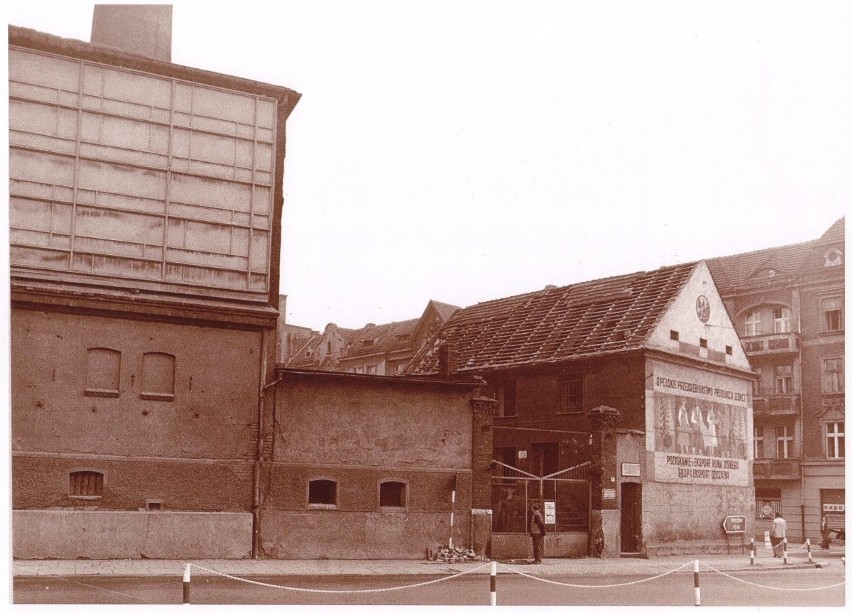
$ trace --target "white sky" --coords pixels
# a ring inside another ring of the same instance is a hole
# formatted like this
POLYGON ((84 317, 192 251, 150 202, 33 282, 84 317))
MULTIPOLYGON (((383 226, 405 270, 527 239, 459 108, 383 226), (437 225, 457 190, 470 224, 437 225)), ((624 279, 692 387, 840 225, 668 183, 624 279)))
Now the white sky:
MULTIPOLYGON (((852 197, 852 2, 592 2, 334 1, 223 2, 176 0, 173 4, 173 62, 289 87, 304 94, 288 122, 281 288, 288 297, 287 322, 322 330, 330 320, 348 328, 418 317, 431 298, 461 306, 538 289, 817 238, 846 211, 852 197)), ((89 41, 93 2, 10 0, 7 22, 70 38, 89 41)))

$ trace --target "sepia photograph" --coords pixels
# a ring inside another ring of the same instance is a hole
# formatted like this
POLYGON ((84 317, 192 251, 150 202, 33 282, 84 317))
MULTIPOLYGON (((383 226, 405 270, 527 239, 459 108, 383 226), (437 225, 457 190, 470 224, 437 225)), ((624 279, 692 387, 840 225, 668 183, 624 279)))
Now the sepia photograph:
POLYGON ((5 604, 113 609, 200 607, 218 611, 253 605, 372 607, 727 607, 745 610, 845 606, 845 213, 852 199, 852 3, 783 1, 389 0, 174 0, 170 3, 13 0, 6 4, 5 95, 8 207, 2 207, 3 394, 6 401, 5 604))

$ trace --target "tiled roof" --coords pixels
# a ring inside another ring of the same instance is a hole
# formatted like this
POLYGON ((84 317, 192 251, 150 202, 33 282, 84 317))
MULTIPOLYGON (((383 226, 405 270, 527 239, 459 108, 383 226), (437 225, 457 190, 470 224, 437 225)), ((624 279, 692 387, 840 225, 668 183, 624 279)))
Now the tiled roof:
POLYGON ((431 299, 430 303, 435 309, 442 321, 448 321, 453 314, 460 309, 460 307, 444 303, 439 302, 431 299))
POLYGON ((438 346, 447 342, 457 354, 458 371, 480 371, 566 361, 577 358, 641 349, 659 319, 695 268, 696 262, 556 288, 550 287, 537 292, 482 303, 457 311, 440 331, 412 360, 407 371, 414 374, 429 374, 438 372, 438 346))
POLYGON ((706 260, 716 284, 723 293, 734 288, 744 287, 750 284, 765 281, 767 277, 758 273, 772 270, 783 278, 790 278, 799 274, 806 265, 818 245, 843 239, 845 235, 845 217, 836 221, 823 235, 820 239, 750 252, 715 258, 706 260))
POLYGON ((845 239, 845 216, 839 219, 822 235, 821 240, 841 241, 845 239))
POLYGON ((369 325, 363 328, 352 331, 346 337, 349 347, 342 359, 350 359, 373 354, 408 349, 410 345, 410 336, 420 319, 413 319, 404 321, 378 325, 369 325))

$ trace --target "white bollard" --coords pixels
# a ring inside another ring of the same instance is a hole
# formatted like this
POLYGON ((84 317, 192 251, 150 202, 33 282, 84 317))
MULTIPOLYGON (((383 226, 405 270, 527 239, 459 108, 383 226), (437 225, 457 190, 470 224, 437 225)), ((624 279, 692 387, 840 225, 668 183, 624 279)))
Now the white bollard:
POLYGON ((496 606, 497 602, 496 587, 496 571, 497 565, 496 561, 492 561, 490 569, 490 606, 496 606))
POLYGON ((784 537, 781 546, 782 546, 783 556, 783 564, 787 564, 788 563, 787 554, 787 539, 788 538, 784 537))
POLYGON ((807 552, 808 558, 808 562, 811 563, 813 562, 812 557, 811 550, 811 546, 810 539, 806 539, 807 552))
POLYGON ((191 564, 187 563, 184 567, 183 578, 183 604, 190 604, 190 584, 191 564))
POLYGON ((755 555, 755 544, 754 539, 752 536, 750 543, 751 543, 750 552, 750 565, 754 565, 755 555))
POLYGON ((699 568, 699 561, 695 559, 694 564, 694 580, 695 602, 695 606, 700 606, 700 591, 699 568))

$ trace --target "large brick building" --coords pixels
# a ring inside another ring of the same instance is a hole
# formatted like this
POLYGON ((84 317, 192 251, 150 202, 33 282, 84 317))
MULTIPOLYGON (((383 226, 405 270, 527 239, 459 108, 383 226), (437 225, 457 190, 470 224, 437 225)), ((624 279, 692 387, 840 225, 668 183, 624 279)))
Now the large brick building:
POLYGON ((499 406, 494 427, 493 550, 496 555, 526 555, 529 503, 543 501, 551 528, 546 549, 549 555, 620 555, 724 550, 729 545, 721 524, 727 515, 743 517, 747 532, 753 527, 751 368, 706 264, 700 262, 582 283, 483 303, 457 311, 434 339, 411 361, 410 374, 432 375, 439 372, 439 353, 449 353, 459 374, 483 376, 499 406))
POLYGON ((756 525, 758 533, 767 530, 775 512, 783 512, 794 540, 809 538, 815 543, 820 536, 820 527, 824 518, 831 529, 845 528, 845 296, 845 218, 841 218, 816 240, 708 260, 710 269, 757 376, 754 393, 754 476, 756 496, 756 525))
POLYGON ((244 557, 252 552, 252 515, 258 508, 259 420, 274 372, 286 122, 301 95, 289 89, 170 63, 171 6, 96 6, 91 44, 10 26, 9 30, 12 504, 16 555, 63 557, 70 543, 77 556, 109 557, 122 548, 126 555, 168 556, 171 552, 244 557), (142 539, 151 520, 160 528, 142 539))

